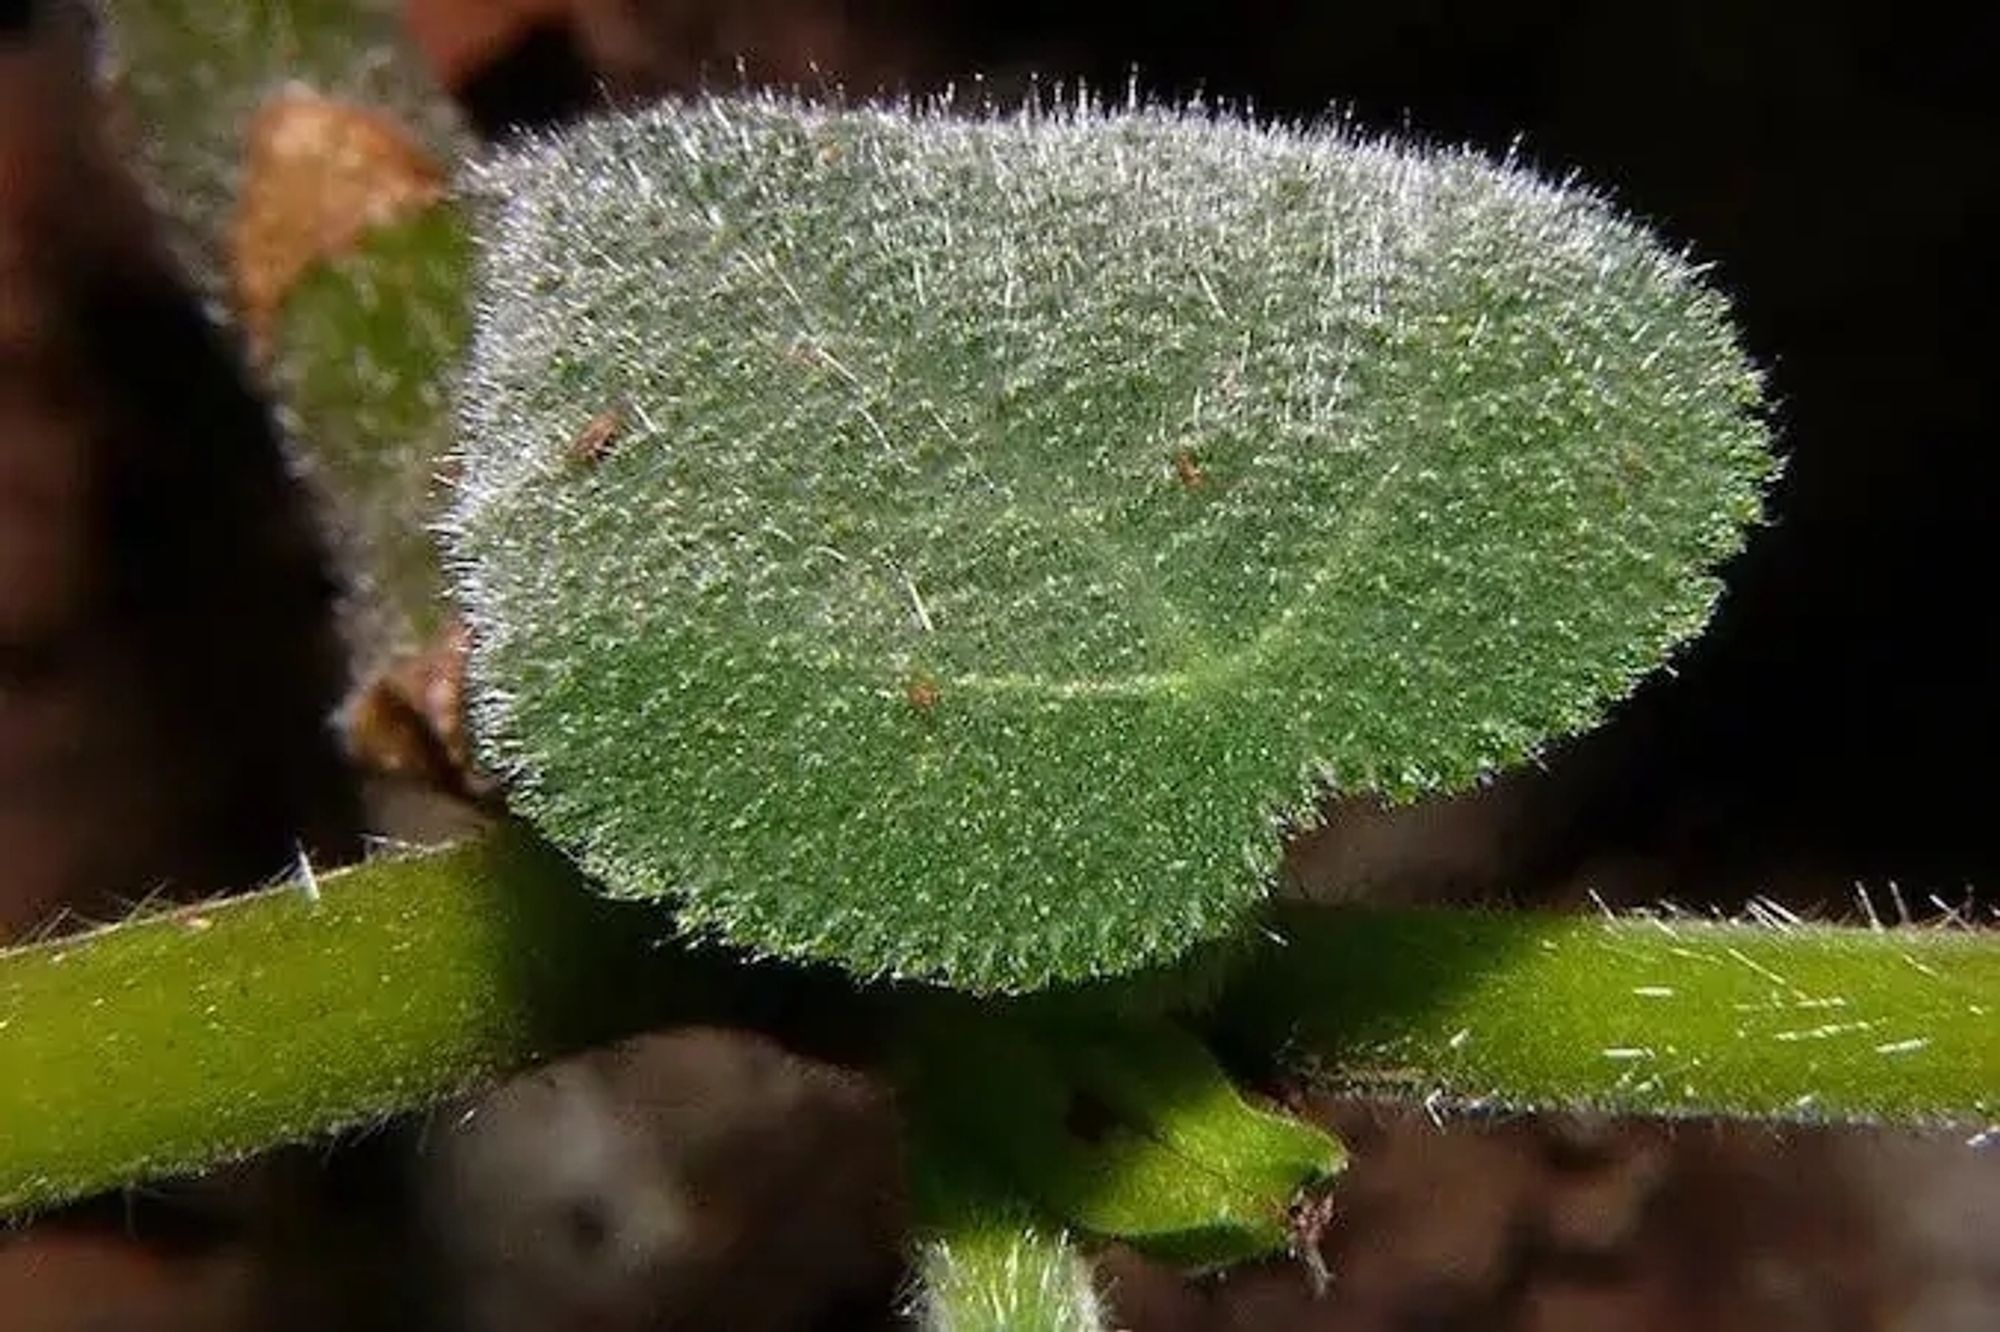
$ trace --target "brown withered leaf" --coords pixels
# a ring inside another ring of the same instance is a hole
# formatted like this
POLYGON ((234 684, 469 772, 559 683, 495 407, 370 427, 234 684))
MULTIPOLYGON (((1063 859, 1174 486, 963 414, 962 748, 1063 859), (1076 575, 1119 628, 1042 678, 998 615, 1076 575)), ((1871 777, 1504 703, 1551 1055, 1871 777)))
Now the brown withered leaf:
POLYGON ((431 787, 477 801, 494 794, 495 783, 474 765, 464 714, 464 670, 469 639, 463 623, 454 620, 425 648, 394 660, 356 693, 345 708, 344 727, 348 749, 362 766, 387 775, 411 778, 431 787))
POLYGON ((238 309, 255 355, 263 358, 277 313, 292 287, 312 264, 351 249, 367 231, 437 203, 445 193, 444 170, 399 123, 379 112, 295 87, 275 95, 261 107, 248 128, 241 188, 230 236, 231 278, 238 309))

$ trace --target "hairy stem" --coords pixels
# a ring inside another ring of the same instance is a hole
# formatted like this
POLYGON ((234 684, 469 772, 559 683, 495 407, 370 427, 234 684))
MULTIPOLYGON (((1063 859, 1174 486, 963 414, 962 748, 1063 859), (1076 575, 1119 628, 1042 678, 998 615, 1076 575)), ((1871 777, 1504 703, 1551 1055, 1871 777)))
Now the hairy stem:
POLYGON ((919 1101, 910 1124, 909 1187, 918 1236, 914 1266, 919 1284, 912 1311, 922 1332, 1101 1332, 1104 1323, 1087 1262, 1063 1232, 1014 1198, 1004 1172, 996 1175, 961 1151, 957 1127, 938 1122, 919 1101))
POLYGON ((1278 920, 1285 944, 1242 976, 1217 1015, 1229 1039, 1263 1051, 1283 1045, 1339 1085, 1453 1101, 1659 1114, 1715 1113, 1803 1118, 1986 1122, 2000 1111, 2000 1054, 1992 1008, 2000 1003, 2000 936, 1976 931, 1917 928, 1870 930, 1801 924, 1784 928, 1680 919, 1427 911, 1343 912, 1288 906, 1278 920))
POLYGON ((1066 1240, 1025 1226, 997 1222, 928 1238, 921 1246, 919 1265, 923 1287, 920 1324, 925 1332, 1098 1332, 1104 1325, 1085 1261, 1066 1240))
POLYGON ((612 904, 585 890, 567 862, 521 832, 504 828, 452 849, 388 859, 259 893, 168 912, 0 954, 0 1212, 39 1206, 149 1176, 185 1171, 332 1128, 358 1124, 455 1092, 493 1074, 640 1026, 696 991, 714 996, 716 967, 655 946, 667 920, 656 910, 612 904))

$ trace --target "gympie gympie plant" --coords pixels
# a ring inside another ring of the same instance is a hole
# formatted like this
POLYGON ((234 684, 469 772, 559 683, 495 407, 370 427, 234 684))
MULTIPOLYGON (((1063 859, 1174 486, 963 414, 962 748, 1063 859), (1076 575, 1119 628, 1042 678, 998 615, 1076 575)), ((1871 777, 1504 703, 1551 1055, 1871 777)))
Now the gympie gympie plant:
MULTIPOLYGON (((1702 274, 1599 199, 1482 159, 1145 107, 1004 110, 977 116, 742 97, 679 102, 534 141, 475 167, 430 223, 443 237, 476 216, 479 253, 444 565, 473 633, 474 730, 521 820, 454 847, 403 855, 0 955, 0 1204, 19 1210, 396 1112, 578 1044, 690 1015, 752 1018, 804 990, 822 1021, 867 1029, 907 1111, 922 1316, 939 1329, 1100 1327, 1083 1252, 1109 1237, 1203 1268, 1284 1248, 1294 1207, 1335 1182, 1340 1144, 1232 1084, 1208 1050, 1217 1035, 1310 1078, 1460 1105, 1987 1122, 2000 1059, 1989 1033, 2000 955, 1977 932, 1273 906, 1279 844, 1336 790, 1404 799, 1463 787, 1595 719, 1703 623, 1771 472, 1756 378, 1702 274)), ((449 267, 332 258, 310 271, 279 315, 328 367, 361 348, 437 398, 441 359, 355 312, 465 301, 449 267)), ((420 225, 400 218, 384 252, 422 255, 420 225)), ((319 420, 340 400, 338 374, 313 380, 319 420)))

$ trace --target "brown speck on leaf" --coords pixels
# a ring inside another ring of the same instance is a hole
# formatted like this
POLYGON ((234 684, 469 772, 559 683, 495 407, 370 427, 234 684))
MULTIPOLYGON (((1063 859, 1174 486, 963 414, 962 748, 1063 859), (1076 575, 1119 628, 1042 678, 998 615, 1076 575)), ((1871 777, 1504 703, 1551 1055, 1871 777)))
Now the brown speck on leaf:
POLYGON ((1192 448, 1183 447, 1176 450, 1171 458, 1174 474, 1184 488, 1191 490, 1200 488, 1206 484, 1206 476, 1192 448))
POLYGON ((592 417, 579 431, 570 443, 566 451, 572 461, 585 467, 594 467, 602 463, 608 456, 615 438, 623 423, 622 415, 615 410, 605 410, 592 417))
POLYGON ((928 715, 936 708, 941 698, 941 689, 936 679, 928 674, 921 674, 912 678, 906 687, 905 696, 910 706, 920 714, 928 715))
POLYGON ((824 353, 816 342, 809 338, 802 337, 789 342, 779 348, 778 355, 783 362, 791 366, 817 369, 825 364, 824 353))
POLYGON ((275 95, 260 108, 247 130, 241 193, 231 231, 230 261, 238 308, 255 355, 266 354, 277 314, 291 290, 312 264, 352 249, 367 231, 418 212, 444 198, 444 172, 408 131, 387 115, 295 87, 275 95))

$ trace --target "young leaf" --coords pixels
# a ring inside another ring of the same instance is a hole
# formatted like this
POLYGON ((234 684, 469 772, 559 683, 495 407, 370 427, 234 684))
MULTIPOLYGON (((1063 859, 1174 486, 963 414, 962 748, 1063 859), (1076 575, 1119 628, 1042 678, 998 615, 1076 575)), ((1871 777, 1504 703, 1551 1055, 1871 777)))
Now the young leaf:
MULTIPOLYGON (((985 1163, 964 1151, 952 1116, 935 1117, 920 1103, 910 1121, 909 1186, 917 1233, 916 1289, 910 1312, 926 1332, 1101 1332, 1105 1324, 1087 1263, 1062 1231, 1045 1223, 985 1163)), ((944 1029, 932 1027, 926 1035, 940 1037, 944 1029)))
POLYGON ((429 529, 438 511, 435 480, 449 442, 448 386, 456 372, 467 324, 466 243, 460 210, 445 197, 448 163, 469 144, 450 102, 429 80, 402 33, 400 6, 388 0, 266 0, 245 4, 176 0, 104 0, 112 22, 107 65, 115 104, 127 112, 134 155, 181 259, 211 298, 211 310, 237 321, 313 479, 320 483, 354 590, 345 626, 365 659, 416 646, 436 629, 443 597, 429 529))
POLYGON ((1597 199, 1476 158, 1160 110, 1029 112, 964 121, 921 109, 829 109, 771 99, 689 101, 587 125, 499 160, 482 179, 491 200, 454 539, 488 759, 516 777, 520 806, 615 894, 672 899, 686 924, 754 950, 995 992, 1156 965, 1235 928, 1265 893, 1284 824, 1310 819, 1327 786, 1402 795, 1461 785, 1587 724, 1702 623, 1770 470, 1754 374, 1697 270, 1597 199))
POLYGON ((1248 1105, 1199 1042, 1164 1019, 1055 1014, 1047 1024, 1021 1013, 965 1010, 949 1005, 915 1023, 900 1060, 905 1102, 914 1125, 913 1167, 921 1200, 928 1177, 984 1178, 998 1195, 1030 1205, 1042 1216, 1098 1237, 1121 1239, 1165 1259, 1191 1267, 1212 1267, 1265 1255, 1285 1246, 1288 1212, 1303 1191, 1337 1174, 1346 1160, 1340 1144, 1316 1128, 1248 1105))

